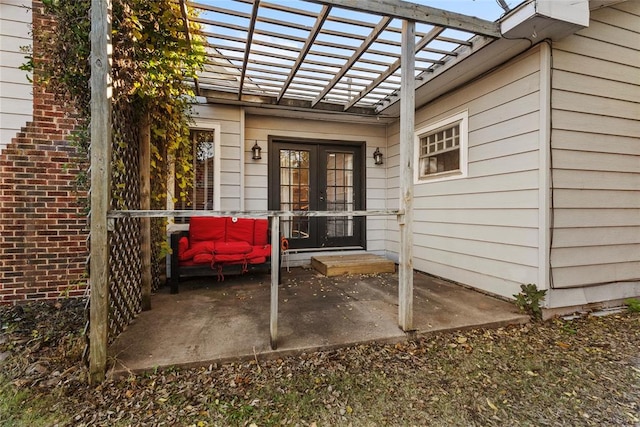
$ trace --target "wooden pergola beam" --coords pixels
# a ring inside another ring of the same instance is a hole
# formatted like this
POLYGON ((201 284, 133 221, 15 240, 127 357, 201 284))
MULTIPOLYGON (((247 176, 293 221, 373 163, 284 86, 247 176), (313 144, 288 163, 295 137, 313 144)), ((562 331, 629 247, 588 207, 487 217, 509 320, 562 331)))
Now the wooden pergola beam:
MULTIPOLYGON (((192 38, 189 26, 188 9, 185 0, 180 0, 181 14, 183 19, 185 35, 187 41, 190 48, 192 48, 192 38)), ((200 95, 199 90, 199 85, 197 76, 194 76, 194 84, 196 97, 200 95)))
POLYGON ((276 102, 279 103, 283 97, 290 84, 304 61, 305 58, 316 39, 330 12, 331 7, 325 5, 319 14, 310 33, 293 66, 279 94, 278 94, 276 102))
POLYGON ((242 65, 238 91, 238 99, 241 99, 243 91, 244 82, 246 75, 246 69, 251 49, 252 42, 255 28, 255 24, 257 16, 260 3, 260 0, 254 0, 253 5, 247 37, 243 61, 243 65, 242 65))
MULTIPOLYGON (((262 95, 244 94, 241 100, 237 100, 237 94, 217 89, 207 89, 201 88, 202 96, 206 97, 211 102, 220 102, 235 105, 269 107, 276 107, 306 110, 311 109, 311 100, 304 99, 284 98, 277 105, 275 96, 262 95)), ((344 113, 343 105, 339 104, 327 103, 323 102, 315 105, 314 110, 340 113, 344 113)), ((376 112, 374 108, 360 107, 352 107, 347 114, 351 114, 372 117, 376 117, 376 112)))
POLYGON ((450 28, 467 32, 474 33, 497 38, 501 36, 499 26, 497 23, 466 15, 400 0, 309 0, 309 1, 357 11, 391 17, 450 28))
POLYGON ((340 70, 329 83, 311 103, 312 107, 313 107, 321 101, 337 83, 352 67, 366 51, 368 48, 386 28, 391 22, 392 18, 384 16, 363 42, 358 49, 347 61, 340 70))

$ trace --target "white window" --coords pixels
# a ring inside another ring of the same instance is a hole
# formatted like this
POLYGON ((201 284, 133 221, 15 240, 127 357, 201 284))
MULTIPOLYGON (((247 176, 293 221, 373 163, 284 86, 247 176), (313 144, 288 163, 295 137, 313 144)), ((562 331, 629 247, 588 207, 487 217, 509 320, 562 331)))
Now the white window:
MULTIPOLYGON (((220 210, 220 131, 218 125, 208 129, 191 129, 190 136, 193 146, 191 162, 191 167, 194 173, 193 181, 187 184, 186 188, 180 188, 180 178, 176 174, 175 165, 171 165, 172 169, 169 186, 168 209, 189 210, 220 210)), ((175 222, 183 222, 184 218, 175 222)))
POLYGON ((416 133, 417 148, 416 175, 416 182, 423 182, 441 179, 447 179, 463 177, 467 175, 467 130, 468 112, 464 111, 448 118, 419 129, 416 133))

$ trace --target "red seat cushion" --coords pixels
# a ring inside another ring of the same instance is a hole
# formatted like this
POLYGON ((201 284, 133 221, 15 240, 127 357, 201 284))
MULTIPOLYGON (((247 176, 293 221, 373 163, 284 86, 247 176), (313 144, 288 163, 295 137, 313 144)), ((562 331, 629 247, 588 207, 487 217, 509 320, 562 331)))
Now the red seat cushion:
POLYGON ((246 254, 213 254, 213 263, 236 264, 240 264, 246 262, 246 254))
POLYGON ((190 220, 189 231, 190 239, 192 243, 196 241, 214 241, 225 240, 225 233, 226 217, 192 217, 190 220))
POLYGON ((191 247, 183 253, 183 257, 181 260, 186 261, 184 260, 189 260, 200 254, 213 254, 214 248, 214 241, 196 241, 191 243, 191 247))
POLYGON ((213 251, 216 255, 237 254, 242 254, 242 255, 250 253, 252 250, 252 246, 245 241, 235 241, 231 242, 215 242, 214 251, 213 251))
POLYGON ((248 218, 236 218, 226 217, 226 236, 225 240, 228 242, 237 241, 243 241, 252 246, 253 244, 254 226, 255 220, 248 218))
POLYGON ((193 263, 196 264, 209 264, 212 262, 214 255, 211 253, 200 253, 202 254, 198 254, 193 257, 193 263))
POLYGON ((269 258, 271 255, 271 245, 265 245, 263 246, 255 246, 253 247, 251 253, 247 254, 247 259, 252 261, 253 264, 257 262, 253 262, 254 259, 263 258, 269 258))

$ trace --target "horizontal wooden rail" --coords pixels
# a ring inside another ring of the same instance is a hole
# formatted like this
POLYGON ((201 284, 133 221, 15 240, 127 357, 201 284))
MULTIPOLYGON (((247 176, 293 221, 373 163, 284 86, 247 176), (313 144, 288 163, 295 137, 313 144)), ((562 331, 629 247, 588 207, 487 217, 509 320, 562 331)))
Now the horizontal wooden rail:
POLYGON ((337 217, 352 216, 356 217, 361 216, 391 216, 401 214, 400 210, 394 209, 383 209, 381 210, 330 211, 280 211, 270 210, 248 211, 224 211, 202 210, 113 210, 108 213, 108 218, 147 218, 172 217, 177 218, 211 216, 227 216, 244 218, 289 217, 337 217))
MULTIPOLYGON (((108 219, 129 218, 156 218, 171 217, 175 218, 213 216, 225 216, 245 218, 279 218, 302 217, 339 217, 350 216, 355 217, 378 216, 388 216, 401 215, 402 212, 396 209, 384 209, 379 210, 333 211, 277 211, 273 210, 251 211, 225 211, 203 210, 112 210, 107 214, 108 219)), ((270 305, 270 345, 273 350, 277 349, 278 343, 278 302, 279 268, 271 268, 270 305)), ((280 221, 272 221, 272 243, 271 266, 279 265, 280 248, 279 235, 279 229, 280 221)))
MULTIPOLYGON (((232 211, 186 210, 118 210, 110 211, 107 215, 108 219, 125 218, 187 218, 195 216, 228 216, 242 218, 277 218, 306 217, 371 216, 389 216, 402 214, 398 209, 381 209, 379 210, 351 211, 232 211)), ((271 348, 274 350, 278 348, 278 285, 280 281, 280 272, 278 268, 271 268, 271 301, 269 321, 271 348)), ((279 231, 280 221, 274 221, 272 225, 271 246, 271 265, 279 265, 280 250, 279 231)))

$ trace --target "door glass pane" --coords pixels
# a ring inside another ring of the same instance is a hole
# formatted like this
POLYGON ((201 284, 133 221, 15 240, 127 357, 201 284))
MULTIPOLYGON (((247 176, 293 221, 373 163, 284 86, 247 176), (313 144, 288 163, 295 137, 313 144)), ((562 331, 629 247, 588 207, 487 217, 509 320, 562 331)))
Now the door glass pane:
MULTIPOLYGON (((353 209, 353 153, 331 153, 330 151, 327 155, 327 175, 326 180, 327 184, 326 193, 327 211, 347 211, 353 209)), ((332 238, 353 236, 353 217, 349 216, 327 217, 327 237, 332 238)))
MULTIPOLYGON (((284 211, 309 211, 309 177, 309 151, 289 149, 280 149, 280 209, 284 211)), ((281 223, 283 235, 289 239, 309 239, 309 217, 284 218, 281 223)))

